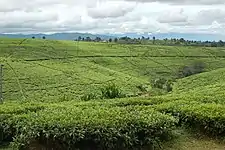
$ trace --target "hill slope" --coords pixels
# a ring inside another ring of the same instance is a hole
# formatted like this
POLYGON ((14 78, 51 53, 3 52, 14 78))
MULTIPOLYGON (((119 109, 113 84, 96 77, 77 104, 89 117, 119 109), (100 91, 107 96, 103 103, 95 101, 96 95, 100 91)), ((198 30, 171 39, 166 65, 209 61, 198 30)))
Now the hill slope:
POLYGON ((1 133, 0 146, 12 142, 14 149, 53 149, 58 146, 62 149, 89 149, 93 148, 98 149, 140 149, 146 145, 148 149, 166 146, 164 142, 169 141, 168 149, 189 149, 185 146, 197 149, 207 144, 214 148, 223 149, 224 144, 219 144, 206 138, 202 140, 201 136, 193 138, 186 130, 179 131, 180 127, 196 130, 216 137, 225 138, 225 105, 224 97, 225 81, 223 76, 225 63, 224 59, 225 53, 224 48, 176 47, 145 45, 123 45, 111 43, 94 43, 63 41, 38 40, 0 39, 0 63, 4 65, 4 94, 5 102, 0 105, 0 127, 1 133), (126 94, 138 91, 137 85, 144 84, 150 86, 150 80, 161 77, 172 79, 176 77, 177 70, 182 66, 190 64, 197 60, 203 61, 206 65, 207 72, 177 80, 174 86, 174 91, 168 94, 160 96, 127 98, 118 99, 81 101, 77 100, 81 95, 91 92, 98 92, 104 84, 113 82, 120 86, 126 94), (173 141, 171 139, 176 133, 181 131, 181 135, 173 141), (193 140, 198 142, 193 144, 193 140))
POLYGON ((217 68, 221 68, 225 66, 225 50, 222 48, 208 48, 186 47, 155 46, 153 45, 123 45, 111 43, 78 42, 66 41, 38 40, 27 39, 23 40, 19 39, 0 39, 0 63, 4 64, 4 96, 6 100, 19 100, 24 97, 29 100, 48 101, 54 101, 67 100, 78 99, 82 94, 93 92, 99 92, 99 88, 108 83, 114 82, 122 88, 124 92, 130 94, 138 92, 137 86, 143 84, 149 85, 151 79, 160 78, 158 77, 174 78, 178 68, 181 66, 189 64, 197 60, 205 62, 207 66, 206 70, 209 71, 217 68))

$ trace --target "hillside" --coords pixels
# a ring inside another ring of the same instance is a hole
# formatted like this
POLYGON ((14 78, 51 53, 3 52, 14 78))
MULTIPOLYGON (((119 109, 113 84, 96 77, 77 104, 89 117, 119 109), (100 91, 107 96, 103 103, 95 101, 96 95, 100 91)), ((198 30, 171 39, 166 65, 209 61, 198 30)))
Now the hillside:
POLYGON ((224 99, 225 81, 224 77, 225 69, 225 48, 217 48, 147 45, 125 45, 113 43, 82 42, 29 39, 24 40, 18 39, 0 39, 0 64, 4 64, 3 73, 3 91, 4 103, 0 105, 0 146, 11 143, 13 149, 101 149, 141 149, 145 150, 160 149, 180 149, 184 150, 197 149, 207 146, 208 149, 223 149, 225 145, 221 140, 225 137, 225 103, 224 99), (109 83, 114 83, 119 86, 126 95, 140 93, 138 85, 146 85, 150 90, 150 95, 140 97, 109 99, 92 99, 85 101, 79 98, 88 93, 98 93, 102 87, 109 83), (179 67, 187 66, 197 61, 205 62, 205 72, 180 79, 176 79, 179 67), (151 85, 151 80, 161 78, 174 79, 173 91, 162 95, 151 95, 155 89, 151 85))
POLYGON ((189 64, 197 60, 201 60, 205 62, 207 66, 207 71, 224 67, 225 63, 223 56, 225 56, 225 52, 223 48, 207 48, 185 47, 153 46, 155 45, 121 45, 110 43, 94 43, 66 41, 36 40, 6 39, 0 39, 0 63, 4 64, 4 96, 6 100, 19 100, 24 97, 29 100, 48 101, 57 101, 66 97, 69 99, 75 99, 88 92, 97 91, 103 85, 110 82, 114 82, 122 88, 125 93, 130 94, 138 92, 136 86, 144 84, 149 85, 150 80, 161 77, 174 78, 178 68, 181 66, 189 64))
MULTIPOLYGON (((215 86, 219 84, 222 86, 225 82, 225 69, 223 68, 221 69, 217 69, 212 71, 199 74, 182 79, 178 80, 175 85, 174 88, 175 91, 178 92, 194 90, 202 88, 207 88, 215 86)), ((206 92, 205 94, 207 94, 206 92)))

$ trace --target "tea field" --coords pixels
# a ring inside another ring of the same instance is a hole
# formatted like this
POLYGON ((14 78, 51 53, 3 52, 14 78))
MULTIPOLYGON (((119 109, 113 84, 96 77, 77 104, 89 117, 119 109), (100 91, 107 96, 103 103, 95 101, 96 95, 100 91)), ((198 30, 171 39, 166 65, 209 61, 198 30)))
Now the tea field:
POLYGON ((0 145, 9 145, 14 149, 66 149, 71 150, 80 149, 84 150, 91 149, 142 149, 146 150, 157 149, 166 149, 172 145, 172 149, 194 149, 208 144, 210 149, 225 149, 225 144, 222 142, 225 136, 225 104, 224 100, 225 92, 225 48, 220 48, 147 45, 125 45, 113 43, 109 43, 39 40, 29 39, 24 40, 18 39, 0 39, 0 64, 4 64, 3 73, 3 91, 4 103, 0 105, 0 145), (129 97, 110 99, 90 99, 85 101, 80 98, 84 95, 90 93, 102 94, 100 88, 112 83, 120 87, 124 95, 131 95, 136 97, 129 97), (178 69, 185 65, 189 65, 197 61, 201 61, 206 65, 203 73, 179 79, 177 77, 178 69), (173 90, 169 92, 159 93, 152 87, 151 80, 164 77, 173 80, 173 90), (207 139, 212 137, 213 141, 205 140, 190 135, 192 130, 207 139), (139 88, 140 84, 146 86, 148 95, 136 96, 143 91, 139 88), (182 127, 184 134, 177 137, 177 133, 182 127), (187 143, 183 142, 186 138, 187 143))

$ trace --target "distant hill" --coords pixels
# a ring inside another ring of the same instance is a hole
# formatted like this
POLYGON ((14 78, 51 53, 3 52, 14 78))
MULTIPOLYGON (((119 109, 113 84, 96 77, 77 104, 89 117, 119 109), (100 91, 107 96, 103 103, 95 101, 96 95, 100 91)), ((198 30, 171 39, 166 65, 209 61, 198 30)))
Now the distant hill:
POLYGON ((44 36, 47 38, 45 39, 61 40, 73 40, 78 39, 79 36, 83 38, 90 37, 91 39, 95 39, 97 37, 101 37, 99 38, 104 39, 106 40, 110 38, 114 38, 113 36, 105 35, 96 34, 84 33, 56 33, 52 34, 0 34, 0 37, 17 38, 31 38, 33 37, 38 38, 42 38, 44 36))

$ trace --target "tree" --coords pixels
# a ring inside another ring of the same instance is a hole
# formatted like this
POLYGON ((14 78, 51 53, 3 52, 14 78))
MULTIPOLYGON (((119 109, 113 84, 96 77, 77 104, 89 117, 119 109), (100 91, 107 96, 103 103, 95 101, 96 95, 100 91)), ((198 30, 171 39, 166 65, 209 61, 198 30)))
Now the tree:
POLYGON ((130 38, 126 36, 125 37, 121 37, 120 40, 123 40, 128 41, 132 38, 130 38))
POLYGON ((167 44, 168 39, 166 37, 164 40, 165 44, 167 44))
POLYGON ((32 38, 33 39, 35 39, 34 35, 32 38))
POLYGON ((192 75, 197 74, 204 72, 204 71, 206 67, 205 63, 204 63, 200 61, 197 61, 192 64, 187 66, 182 66, 184 67, 179 68, 178 73, 178 77, 180 78, 187 77, 192 75))
POLYGON ((155 44, 156 37, 154 35, 153 40, 153 44, 155 44))
POLYGON ((114 41, 116 44, 118 42, 118 38, 115 38, 114 41))
POLYGON ((112 39, 110 37, 109 42, 112 42, 112 39))
POLYGON ((185 39, 183 38, 181 38, 179 39, 180 43, 185 43, 185 39))
POLYGON ((221 40, 220 39, 217 45, 220 47, 224 46, 225 43, 221 40))
POLYGON ((45 35, 44 37, 43 35, 42 39, 46 39, 45 35))
POLYGON ((100 42, 102 39, 100 37, 96 37, 95 41, 98 42, 100 42))
POLYGON ((91 38, 90 37, 86 37, 86 41, 91 41, 91 38))
POLYGON ((78 38, 78 41, 81 41, 82 39, 80 35, 78 38))

